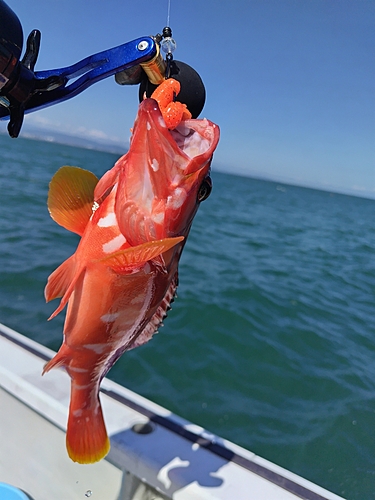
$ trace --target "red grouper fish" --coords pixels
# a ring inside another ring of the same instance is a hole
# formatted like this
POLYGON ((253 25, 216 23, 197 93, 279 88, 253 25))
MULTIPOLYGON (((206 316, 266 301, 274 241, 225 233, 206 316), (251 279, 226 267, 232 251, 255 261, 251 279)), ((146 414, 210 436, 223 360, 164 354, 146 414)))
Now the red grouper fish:
POLYGON ((60 304, 50 318, 54 317, 68 304, 64 328, 64 341, 57 354, 45 366, 44 373, 55 367, 64 367, 71 378, 71 396, 66 438, 68 454, 72 460, 81 463, 93 463, 102 459, 108 452, 110 447, 99 398, 99 386, 102 379, 122 353, 148 342, 161 324, 175 294, 178 282, 178 262, 199 203, 207 197, 211 191, 210 164, 219 139, 219 127, 206 119, 192 119, 185 105, 173 101, 173 94, 179 93, 179 83, 170 78, 158 87, 151 98, 145 99, 140 105, 134 126, 129 151, 99 180, 90 172, 76 167, 62 166, 51 180, 48 198, 48 207, 52 218, 65 228, 82 236, 76 251, 50 275, 45 291, 46 301, 62 297, 60 304))

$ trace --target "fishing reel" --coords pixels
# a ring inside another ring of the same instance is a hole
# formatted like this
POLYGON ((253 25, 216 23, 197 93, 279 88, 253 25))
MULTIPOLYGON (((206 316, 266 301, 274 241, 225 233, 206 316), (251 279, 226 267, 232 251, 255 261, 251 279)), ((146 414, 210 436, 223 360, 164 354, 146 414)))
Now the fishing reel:
POLYGON ((8 130, 10 137, 18 137, 22 126, 24 114, 58 103, 73 97, 98 81, 114 75, 117 83, 121 85, 139 85, 139 99, 150 97, 155 88, 166 79, 172 77, 180 82, 181 90, 176 100, 186 104, 193 118, 197 118, 202 110, 205 102, 205 89, 199 74, 187 64, 173 59, 173 52, 176 47, 170 27, 164 28, 162 33, 152 37, 147 36, 136 39, 119 46, 87 57, 71 66, 52 70, 34 72, 40 46, 41 35, 39 30, 33 30, 28 37, 24 57, 20 59, 23 43, 23 32, 19 19, 3 0, 0 0, 0 119, 9 118, 8 130), (164 60, 162 52, 166 54, 164 60))
POLYGON ((8 130, 11 137, 17 137, 21 128, 26 104, 30 95, 51 89, 54 83, 62 84, 54 78, 39 79, 35 78, 34 68, 38 55, 40 43, 40 31, 34 30, 29 36, 26 51, 23 60, 19 61, 23 43, 23 34, 21 25, 19 19, 11 9, 7 6, 3 0, 0 0, 0 117, 10 114, 10 122, 8 126, 8 130))

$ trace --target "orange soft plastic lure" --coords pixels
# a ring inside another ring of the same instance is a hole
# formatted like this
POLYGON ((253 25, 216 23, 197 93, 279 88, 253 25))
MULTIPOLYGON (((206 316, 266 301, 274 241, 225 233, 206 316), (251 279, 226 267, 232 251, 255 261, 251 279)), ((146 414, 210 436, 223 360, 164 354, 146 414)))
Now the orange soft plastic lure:
POLYGON ((173 130, 179 125, 181 121, 191 119, 192 116, 186 105, 180 102, 175 101, 175 97, 180 93, 180 84, 176 79, 171 78, 164 81, 153 93, 151 97, 157 101, 166 125, 169 130, 173 130))

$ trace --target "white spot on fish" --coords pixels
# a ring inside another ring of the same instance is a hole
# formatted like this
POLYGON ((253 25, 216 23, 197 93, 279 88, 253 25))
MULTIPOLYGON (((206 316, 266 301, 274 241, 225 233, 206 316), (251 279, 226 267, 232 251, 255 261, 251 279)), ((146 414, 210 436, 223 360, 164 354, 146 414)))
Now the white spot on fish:
POLYGON ((151 166, 152 168, 155 172, 159 170, 159 162, 155 159, 153 159, 151 163, 151 166))
POLYGON ((175 188, 176 187, 179 185, 182 179, 182 176, 180 174, 176 174, 171 182, 171 187, 175 188))
POLYGON ((162 116, 159 116, 158 119, 159 125, 164 128, 166 128, 165 122, 162 116))
POLYGON ((109 227, 113 226, 117 224, 117 221, 116 216, 114 212, 112 212, 99 219, 98 223, 96 224, 100 227, 109 227))
POLYGON ((73 371, 79 373, 83 373, 88 371, 89 370, 85 368, 73 367, 69 367, 69 371, 73 371))
POLYGON ((118 313, 108 313, 100 317, 100 319, 101 321, 106 323, 108 322, 112 322, 116 320, 119 316, 120 313, 116 312, 118 313))
POLYGON ((82 409, 78 409, 73 411, 73 416, 79 418, 77 417, 81 417, 83 413, 83 410, 82 409))
POLYGON ((97 354, 101 354, 105 351, 107 347, 107 343, 100 343, 96 344, 85 344, 84 346, 85 348, 93 351, 97 354))
POLYGON ((152 214, 152 219, 155 223, 160 224, 164 222, 164 218, 165 216, 164 212, 160 212, 158 213, 152 214))
POLYGON ((108 254, 117 251, 126 241, 125 237, 121 234, 104 244, 103 245, 103 252, 108 254))
POLYGON ((92 209, 93 213, 94 212, 99 208, 99 204, 95 201, 93 204, 92 209))
POLYGON ((87 389, 87 388, 91 386, 91 384, 87 384, 83 385, 74 384, 74 389, 79 390, 87 389))
POLYGON ((184 189, 180 188, 176 188, 173 195, 168 197, 167 204, 167 206, 173 209, 177 209, 181 207, 185 201, 187 197, 187 195, 184 189))
POLYGON ((142 294, 135 296, 130 302, 131 305, 134 305, 142 303, 145 299, 144 295, 142 294))
POLYGON ((146 126, 147 128, 147 130, 151 130, 151 126, 150 122, 147 122, 146 126))

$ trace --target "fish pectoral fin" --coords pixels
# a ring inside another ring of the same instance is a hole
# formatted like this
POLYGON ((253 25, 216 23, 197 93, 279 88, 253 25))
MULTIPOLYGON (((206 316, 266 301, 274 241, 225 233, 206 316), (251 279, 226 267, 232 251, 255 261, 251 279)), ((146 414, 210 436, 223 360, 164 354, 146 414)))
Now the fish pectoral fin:
POLYGON ((98 181, 97 177, 89 171, 78 167, 68 166, 63 166, 54 175, 50 183, 47 203, 50 214, 53 220, 66 229, 82 236, 85 228, 92 214, 92 209, 94 201, 94 191, 98 181))
POLYGON ((56 298, 62 297, 66 292, 73 279, 75 271, 75 262, 74 255, 72 255, 59 266, 49 277, 44 291, 46 302, 48 302, 56 298))
POLYGON ((94 262, 99 262, 111 268, 116 272, 120 272, 125 268, 133 267, 144 263, 155 258, 173 247, 185 239, 182 235, 178 237, 164 238, 164 239, 147 242, 139 245, 115 252, 94 262))

